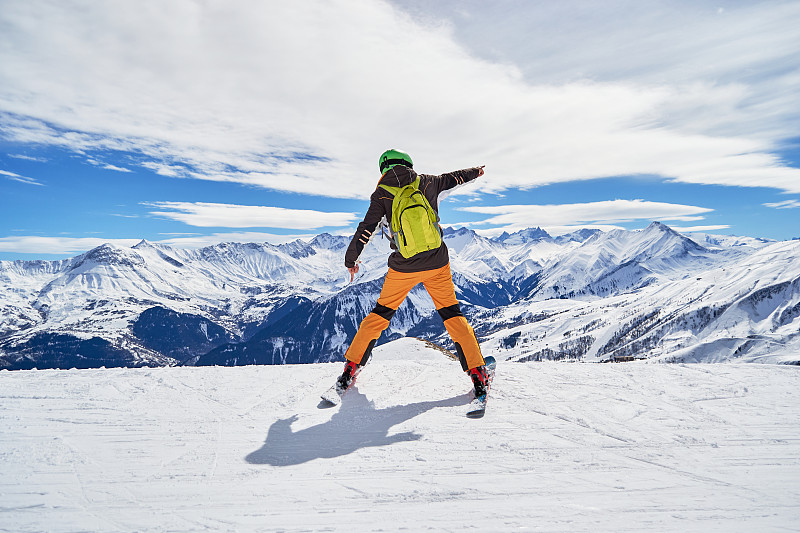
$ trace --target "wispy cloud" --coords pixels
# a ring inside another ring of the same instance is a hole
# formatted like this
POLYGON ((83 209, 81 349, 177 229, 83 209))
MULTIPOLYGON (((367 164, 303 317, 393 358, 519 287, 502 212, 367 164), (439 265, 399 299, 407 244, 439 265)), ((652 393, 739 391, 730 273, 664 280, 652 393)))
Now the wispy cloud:
POLYGON ((800 208, 800 201, 796 199, 793 199, 774 203, 767 203, 763 204, 764 206, 779 209, 783 209, 800 208))
POLYGON ((9 157, 16 159, 28 161, 39 162, 45 162, 49 161, 46 158, 30 156, 22 154, 8 154, 9 157))
POLYGON ((725 229, 729 229, 731 225, 699 225, 697 226, 684 227, 674 226, 670 226, 673 230, 684 233, 703 232, 724 230, 725 229))
MULTIPOLYGON (((633 3, 579 4, 587 16, 573 17, 574 4, 561 13, 544 3, 516 3, 516 35, 531 41, 525 54, 538 62, 523 64, 521 57, 482 58, 459 43, 452 24, 416 18, 387 2, 190 2, 150 3, 104 2, 76 5, 71 1, 7 0, 0 15, 0 50, 0 135, 13 141, 55 145, 76 151, 115 150, 134 154, 142 164, 163 175, 233 182, 288 191, 343 197, 364 197, 373 187, 377 172, 375 156, 390 145, 409 149, 421 169, 434 173, 486 163, 485 191, 619 175, 648 174, 691 183, 770 187, 800 193, 800 169, 790 168, 772 153, 778 138, 796 125, 800 78, 792 58, 800 57, 800 43, 796 38, 800 7, 797 2, 733 6, 718 20, 681 1, 693 18, 682 18, 680 9, 670 7, 666 18, 633 3), (614 32, 595 32, 596 52, 578 37, 589 27, 604 28, 608 25, 628 29, 619 39, 614 32), (564 31, 567 46, 556 46, 540 36, 564 31)), ((475 3, 473 20, 485 21, 494 8, 475 3)))
MULTIPOLYGON (((22 236, 4 237, 0 238, 0 252, 23 254, 76 255, 105 244, 109 244, 121 247, 131 247, 139 243, 142 239, 115 239, 88 237, 64 237, 32 236, 22 236)), ((216 233, 208 235, 181 235, 169 237, 155 242, 179 248, 190 249, 195 249, 226 242, 247 242, 279 244, 293 241, 298 239, 305 240, 313 238, 312 234, 281 235, 277 234, 256 232, 232 232, 228 233, 216 233)))
POLYGON ((359 217, 353 213, 293 209, 265 206, 251 206, 211 203, 169 202, 152 202, 144 205, 162 210, 149 212, 151 215, 164 217, 197 227, 227 227, 234 228, 265 227, 299 229, 312 229, 330 226, 335 227, 349 225, 359 217))
POLYGON ((10 180, 15 181, 29 185, 43 186, 44 185, 33 178, 24 176, 8 171, 0 170, 0 176, 3 176, 10 180))
POLYGON ((100 167, 105 170, 110 170, 120 172, 129 173, 134 171, 127 168, 121 167, 111 164, 105 163, 101 161, 92 158, 88 158, 87 162, 95 166, 100 167))
POLYGON ((605 230, 622 223, 641 220, 650 221, 654 220, 667 221, 673 220, 682 221, 692 221, 701 220, 704 214, 709 213, 712 209, 694 206, 639 200, 614 200, 598 202, 554 205, 518 205, 461 207, 456 209, 463 211, 491 215, 495 215, 475 224, 500 226, 505 230, 512 231, 525 228, 538 226, 550 231, 551 228, 557 235, 583 227, 598 227, 605 230))
POLYGON ((141 166, 153 171, 160 175, 168 177, 188 177, 187 167, 182 166, 165 164, 158 162, 146 161, 141 164, 141 166))
MULTIPOLYGON (((653 3, 628 0, 607 0, 603 2, 518 2, 501 7, 486 5, 472 16, 459 16, 459 11, 453 9, 453 0, 443 0, 416 12, 419 17, 434 15, 454 21, 453 37, 472 53, 488 60, 517 65, 530 83, 560 86, 585 80, 601 83, 668 89, 672 94, 650 118, 665 127, 724 136, 754 136, 771 139, 795 136, 800 113, 796 100, 799 84, 797 54, 800 49, 796 29, 800 21, 800 4, 790 1, 758 1, 726 3, 724 10, 718 2, 703 0, 676 0, 653 3)), ((401 6, 405 0, 395 0, 401 6)))
POLYGON ((0 237, 0 252, 32 254, 49 254, 60 255, 81 253, 107 243, 128 247, 135 245, 139 241, 135 239, 108 239, 88 237, 79 238, 75 237, 22 236, 14 236, 12 237, 0 237))

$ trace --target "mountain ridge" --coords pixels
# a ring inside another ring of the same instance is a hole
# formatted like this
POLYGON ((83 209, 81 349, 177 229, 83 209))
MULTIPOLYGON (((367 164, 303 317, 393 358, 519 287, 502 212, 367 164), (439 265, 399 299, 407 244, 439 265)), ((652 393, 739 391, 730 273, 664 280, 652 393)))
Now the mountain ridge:
MULTIPOLYGON (((81 363, 96 351, 107 366, 115 364, 103 354, 121 350, 120 366, 312 362, 340 360, 347 343, 378 297, 390 243, 377 235, 364 250, 360 273, 352 285, 343 266, 343 252, 350 238, 322 233, 312 239, 277 245, 266 243, 223 243, 195 250, 179 249, 143 240, 129 248, 105 244, 72 258, 53 262, 0 262, 0 368, 24 368, 44 364, 47 335, 56 335, 70 347, 58 367, 81 363), (169 331, 179 332, 186 346, 172 346, 169 331)), ((677 325, 691 320, 681 313, 679 290, 721 295, 714 304, 716 310, 736 304, 729 285, 738 283, 741 293, 755 297, 783 283, 785 301, 769 300, 769 310, 734 316, 736 335, 729 348, 701 357, 728 360, 763 352, 769 343, 782 343, 790 353, 796 345, 800 323, 795 315, 800 302, 789 267, 775 283, 768 283, 769 269, 759 265, 759 252, 773 249, 790 264, 800 263, 797 241, 774 242, 705 236, 698 242, 656 221, 643 230, 585 231, 554 238, 537 227, 490 239, 466 228, 445 228, 444 239, 450 250, 454 281, 463 308, 486 350, 502 352, 504 345, 528 346, 517 358, 603 360, 628 357, 678 358, 691 343, 704 344, 703 338, 677 325), (571 318, 567 329, 552 325, 566 337, 554 345, 544 341, 543 317, 553 318, 552 308, 580 310, 582 318, 571 318), (618 312, 629 315, 614 323, 607 320, 618 312), (718 283, 700 287, 702 279, 716 279, 718 283), (726 267, 732 280, 721 284, 726 267), (675 314, 671 329, 662 321, 675 314)), ((401 307, 379 343, 414 334, 450 347, 449 340, 428 296, 418 286, 401 307)), ((708 344, 723 342, 706 334, 708 344)), ((793 358, 788 353, 778 358, 785 363, 793 358)), ((694 307, 686 312, 706 314, 694 307)))

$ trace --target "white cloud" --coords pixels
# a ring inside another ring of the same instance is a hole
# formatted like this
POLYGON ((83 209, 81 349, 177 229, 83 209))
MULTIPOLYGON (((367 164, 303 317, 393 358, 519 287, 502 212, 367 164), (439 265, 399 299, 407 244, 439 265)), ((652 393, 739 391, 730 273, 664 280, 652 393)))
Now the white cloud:
POLYGON ((800 113, 796 98, 800 82, 796 57, 800 49, 796 29, 800 21, 800 5, 792 1, 760 1, 739 2, 722 11, 717 10, 717 2, 705 0, 673 0, 654 3, 634 0, 606 0, 602 2, 513 2, 502 6, 474 1, 471 6, 475 16, 459 18, 452 7, 465 5, 463 0, 442 0, 414 9, 419 0, 394 0, 397 5, 410 6, 419 18, 434 16, 452 20, 454 26, 453 37, 473 54, 488 60, 515 64, 532 84, 560 85, 583 80, 649 87, 669 87, 678 89, 656 119, 670 127, 724 135, 766 135, 771 138, 794 136, 800 113))
POLYGON ((706 225, 704 226, 699 226, 683 227, 671 226, 672 229, 679 232, 686 233, 699 232, 716 231, 730 228, 730 225, 706 225))
POLYGON ((213 203, 167 202, 152 202, 144 205, 168 211, 151 211, 151 215, 164 217, 182 222, 191 226, 206 227, 228 227, 233 228, 266 227, 297 229, 312 229, 330 226, 336 227, 348 225, 357 219, 357 215, 353 213, 293 209, 265 206, 249 206, 213 203))
POLYGON ((133 172, 130 169, 109 164, 106 164, 101 167, 105 170, 109 170, 128 173, 133 172))
POLYGON ((183 166, 163 164, 162 163, 146 161, 140 165, 155 172, 159 175, 170 177, 178 177, 187 176, 187 168, 183 166))
POLYGON ((37 162, 47 162, 48 160, 44 158, 25 155, 23 154, 8 154, 10 158, 11 157, 16 159, 37 162))
POLYGON ((88 237, 84 238, 64 237, 30 236, 15 236, 13 237, 0 237, 0 252, 40 254, 53 254, 60 255, 81 253, 101 245, 108 243, 123 247, 130 247, 140 241, 136 239, 107 239, 88 237))
MULTIPOLYGON (((139 243, 142 239, 115 239, 87 237, 12 236, 0 238, 0 252, 8 253, 27 254, 77 255, 102 245, 109 244, 121 247, 132 247, 139 243)), ((195 235, 175 236, 154 242, 179 248, 192 249, 200 248, 226 242, 248 242, 279 244, 293 241, 297 239, 311 239, 314 235, 307 234, 283 235, 269 233, 253 232, 232 232, 228 233, 216 233, 209 235, 195 235)))
POLYGON ((110 164, 105 163, 92 158, 88 158, 87 162, 95 166, 100 167, 105 170, 110 170, 120 172, 128 173, 132 172, 130 169, 110 164))
POLYGON ((515 230, 531 227, 551 228, 558 233, 565 233, 569 231, 561 231, 558 227, 568 227, 570 232, 579 227, 598 226, 613 226, 617 224, 639 220, 668 220, 689 221, 700 220, 704 214, 713 210, 695 206, 638 200, 614 200, 597 202, 555 205, 517 205, 461 207, 457 210, 490 215, 494 215, 477 224, 489 224, 501 226, 505 229, 515 230))
POLYGON ((8 171, 0 170, 0 176, 3 176, 10 180, 15 181, 26 184, 31 185, 43 186, 43 184, 32 178, 24 176, 8 171))
POLYGON ((794 199, 773 203, 767 203, 763 204, 764 206, 779 209, 783 209, 800 208, 800 201, 794 199))
MULTIPOLYGON (((517 3, 496 26, 520 41, 531 40, 523 56, 507 56, 508 64, 479 59, 456 41, 465 28, 411 17, 386 2, 277 2, 107 1, 76 5, 71 1, 6 0, 0 13, 0 135, 13 141, 52 144, 77 151, 114 150, 137 153, 144 166, 166 176, 226 181, 295 192, 342 197, 365 197, 375 185, 378 153, 392 145, 410 151, 421 170, 435 173, 486 163, 485 191, 626 174, 655 174, 684 182, 769 187, 800 193, 800 170, 787 167, 770 152, 798 115, 796 101, 800 80, 794 58, 800 55, 796 32, 800 10, 798 3, 730 7, 718 21, 695 9, 667 8, 668 18, 635 3, 614 3, 609 9, 571 3, 564 8, 538 3, 517 3), (574 9, 588 9, 585 17, 574 17, 574 9), (625 32, 588 30, 610 26, 625 32)), ((494 7, 477 7, 473 22, 485 24, 494 7)), ((480 32, 469 31, 470 38, 483 39, 480 32)))

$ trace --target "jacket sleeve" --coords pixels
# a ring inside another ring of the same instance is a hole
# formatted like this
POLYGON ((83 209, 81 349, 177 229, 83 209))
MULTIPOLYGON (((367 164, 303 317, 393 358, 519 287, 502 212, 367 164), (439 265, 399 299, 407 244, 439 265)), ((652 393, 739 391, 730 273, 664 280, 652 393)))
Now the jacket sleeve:
POLYGON ((376 191, 371 198, 369 207, 363 220, 359 225, 345 253, 345 265, 348 269, 354 267, 357 260, 366 245, 369 241, 378 225, 386 213, 383 204, 379 199, 379 196, 376 191))
POLYGON ((459 170, 443 174, 439 176, 427 176, 430 180, 429 187, 433 187, 434 197, 443 191, 447 190, 471 181, 475 179, 479 176, 480 170, 479 166, 472 168, 459 170))

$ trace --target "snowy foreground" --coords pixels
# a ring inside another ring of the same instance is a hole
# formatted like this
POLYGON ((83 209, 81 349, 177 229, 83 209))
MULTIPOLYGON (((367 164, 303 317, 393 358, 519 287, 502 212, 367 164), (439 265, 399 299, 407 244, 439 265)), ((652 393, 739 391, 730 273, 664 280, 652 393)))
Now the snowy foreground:
POLYGON ((320 409, 318 397, 340 371, 340 364, 261 367, 122 369, 0 372, 0 531, 464 531, 800 531, 800 368, 768 365, 717 365, 500 363, 487 416, 477 421, 464 417, 469 383, 457 364, 416 341, 405 339, 381 346, 340 408, 320 409))

